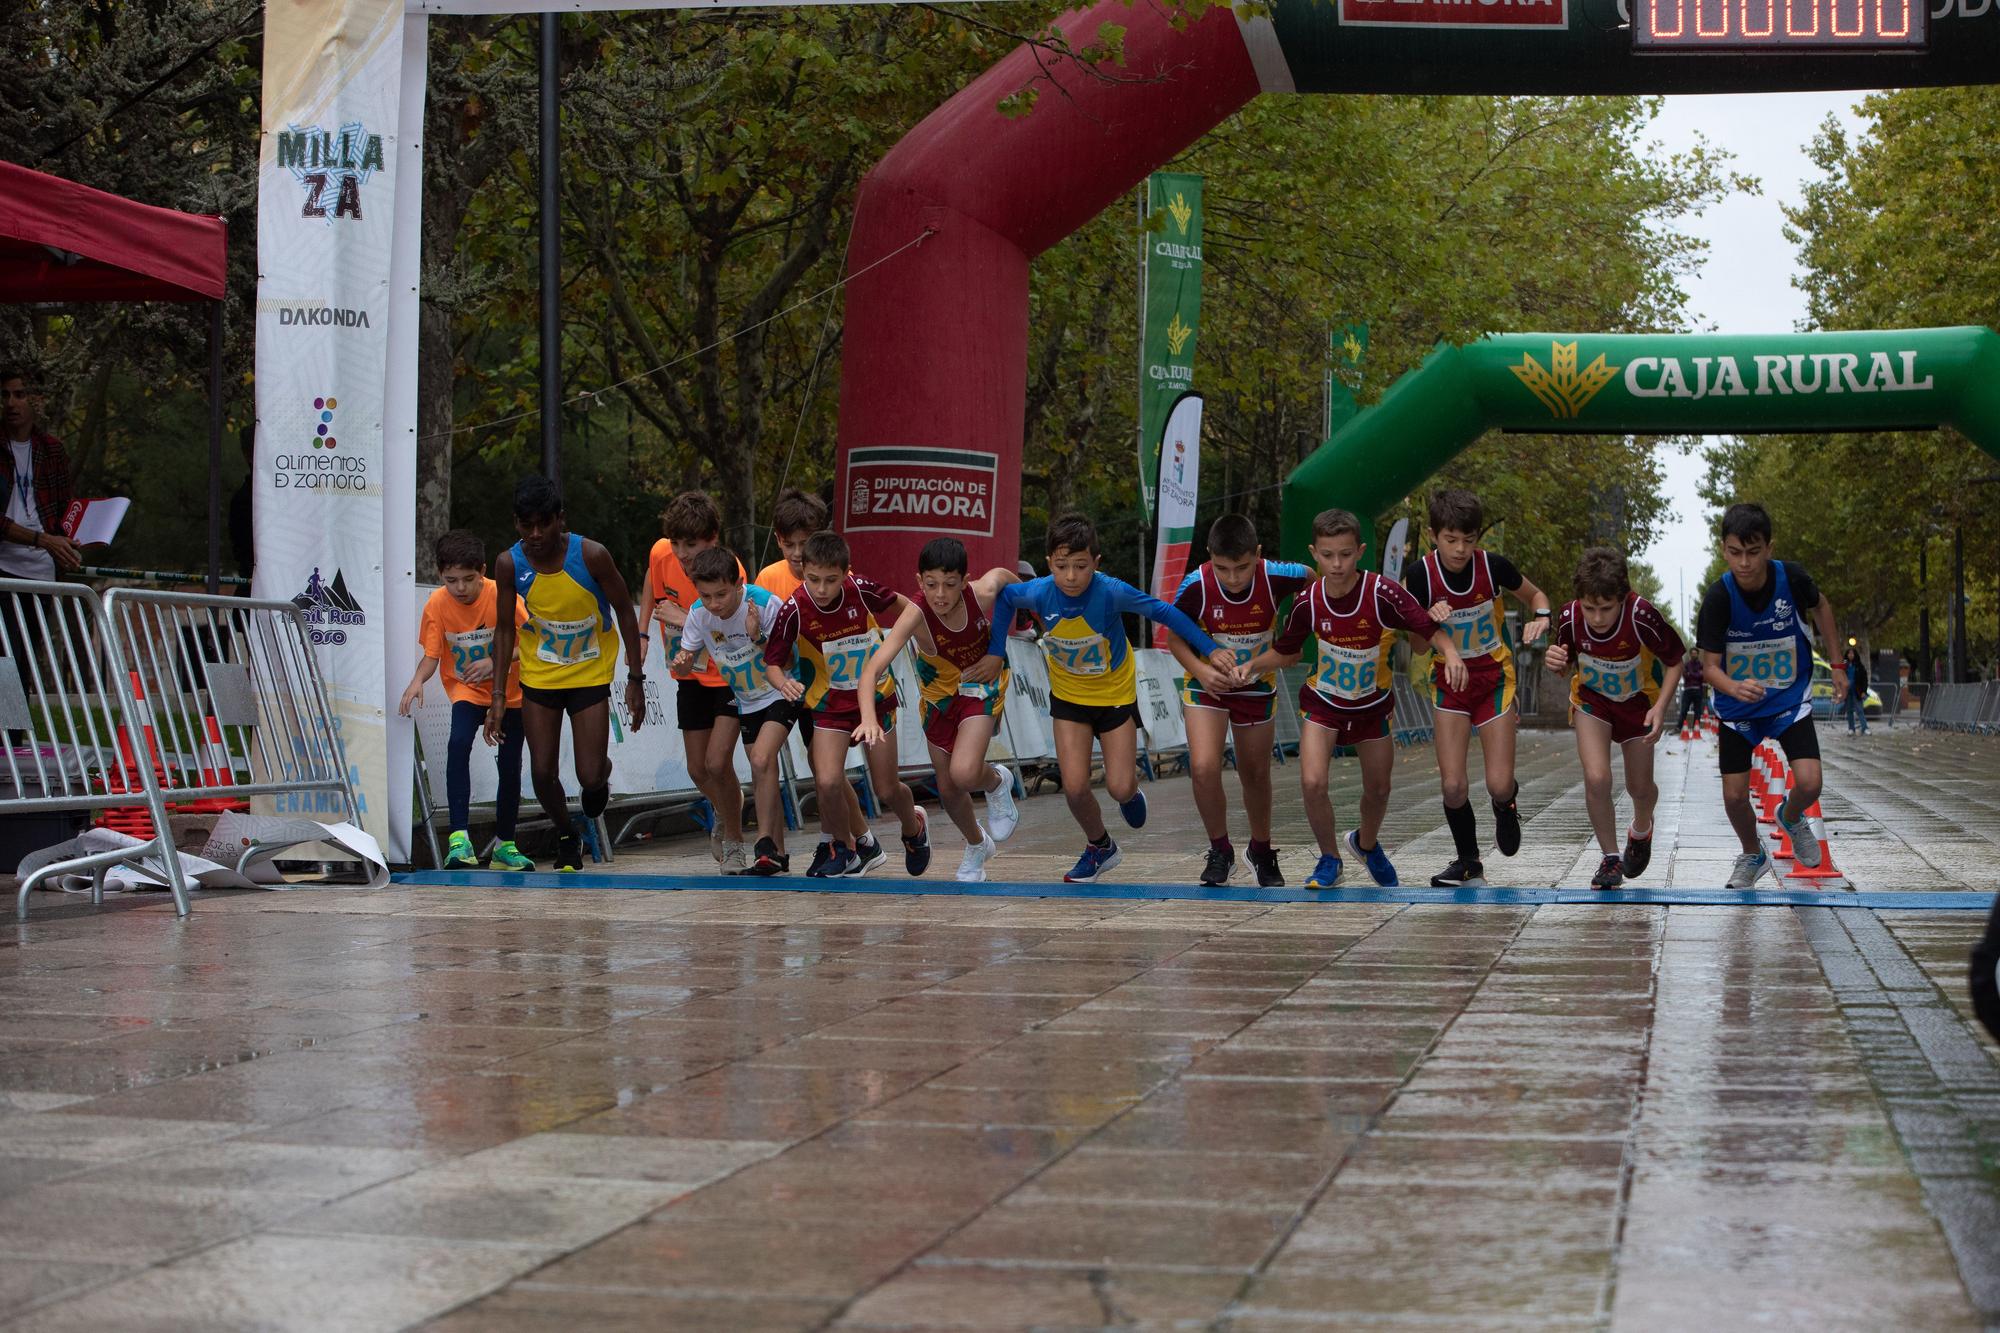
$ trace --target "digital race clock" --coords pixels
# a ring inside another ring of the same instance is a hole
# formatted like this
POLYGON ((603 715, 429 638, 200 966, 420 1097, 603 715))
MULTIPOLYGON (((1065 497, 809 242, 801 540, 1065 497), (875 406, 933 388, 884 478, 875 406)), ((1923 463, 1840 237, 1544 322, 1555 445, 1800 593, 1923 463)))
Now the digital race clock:
POLYGON ((1928 36, 1929 0, 1632 0, 1634 48, 1653 52, 1817 50, 1877 51, 1923 49, 1928 36))

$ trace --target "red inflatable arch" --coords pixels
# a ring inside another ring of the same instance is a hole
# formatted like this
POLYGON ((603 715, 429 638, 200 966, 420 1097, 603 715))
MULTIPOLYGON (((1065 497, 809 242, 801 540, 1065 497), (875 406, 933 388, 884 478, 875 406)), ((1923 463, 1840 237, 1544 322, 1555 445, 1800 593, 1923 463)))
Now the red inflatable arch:
POLYGON ((975 570, 1017 559, 1031 259, 1077 229, 1258 92, 1258 80, 1230 9, 1216 5, 1186 32, 1175 32, 1151 7, 1110 1, 1060 22, 1078 45, 1093 40, 1100 22, 1127 26, 1126 63, 1114 85, 1066 62, 1053 62, 1060 92, 1044 83, 1032 113, 1010 121, 995 105, 1037 77, 1036 53, 1024 47, 1003 59, 915 128, 867 175, 859 192, 849 251, 846 300, 835 521, 855 546, 857 563, 883 578, 914 571, 917 550, 932 537, 947 532, 967 542, 975 570), (920 235, 920 245, 870 268, 920 235))

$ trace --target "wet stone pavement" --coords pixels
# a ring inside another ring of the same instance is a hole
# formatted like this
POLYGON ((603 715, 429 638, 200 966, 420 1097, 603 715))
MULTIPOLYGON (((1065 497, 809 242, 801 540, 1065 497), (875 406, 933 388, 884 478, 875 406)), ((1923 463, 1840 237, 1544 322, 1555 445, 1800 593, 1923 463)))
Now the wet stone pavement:
MULTIPOLYGON (((1963 967, 1979 913, 1728 907, 1297 904, 398 887, 207 897, 184 924, 152 897, 93 911, 46 906, 0 944, 0 1322, 23 1329, 607 1329, 1992 1328, 2000 1321, 2000 1056, 1968 1020, 1963 967)), ((1862 888, 1990 888, 2000 741, 1881 734, 1828 743, 1834 852, 1862 888)), ((1551 884, 1588 858, 1569 751, 1550 737, 1524 751, 1528 847, 1494 881, 1551 884)), ((1710 755, 1669 756, 1659 866, 1711 887, 1720 818, 1710 755)), ((1389 829, 1413 879, 1443 845, 1426 751, 1410 753, 1389 829)), ((1130 878, 1187 878, 1185 782, 1154 783, 1154 822, 1131 842, 1130 878)), ((1008 874, 1070 846, 1059 797, 1032 801, 1008 874)), ((690 851, 666 845, 622 862, 657 868, 690 851)))

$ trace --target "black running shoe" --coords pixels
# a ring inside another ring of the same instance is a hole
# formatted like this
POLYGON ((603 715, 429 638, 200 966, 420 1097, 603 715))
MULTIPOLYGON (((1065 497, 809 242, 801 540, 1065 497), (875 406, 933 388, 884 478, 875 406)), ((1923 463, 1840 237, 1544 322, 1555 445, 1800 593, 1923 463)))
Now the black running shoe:
POLYGON ((932 858, 932 849, 928 841, 928 815, 919 806, 917 810, 921 827, 916 835, 905 835, 900 837, 905 849, 906 871, 912 877, 921 876, 927 868, 932 858))
POLYGON ((1969 984, 1975 1014, 1989 1033, 2000 1039, 2000 899, 1996 899, 1984 936, 1972 949, 1969 962, 1969 984))
POLYGON ((748 876, 769 877, 789 872, 789 855, 777 853, 775 843, 770 837, 760 837, 755 846, 755 858, 741 873, 748 876))
POLYGON ((1590 885, 1594 890, 1614 890, 1621 887, 1624 877, 1620 857, 1613 855, 1604 857, 1597 872, 1592 877, 1590 885))
POLYGON ((832 843, 828 841, 819 841, 808 868, 805 873, 809 877, 823 877, 824 869, 832 851, 832 843))
POLYGON ((1633 836, 1628 829, 1628 837, 1623 850, 1622 863, 1623 873, 1626 878, 1635 878, 1642 874, 1649 864, 1652 847, 1652 834, 1647 835, 1644 839, 1633 836))
POLYGON ((1226 884, 1230 878, 1236 863, 1235 851, 1212 847, 1208 851, 1200 880, 1201 886, 1214 887, 1226 884))
POLYGON ((1521 825, 1517 804, 1518 788, 1516 795, 1505 803, 1495 802, 1493 806, 1496 825, 1496 846, 1503 856, 1512 857, 1518 852, 1521 842, 1521 825))
POLYGON ((581 840, 577 835, 571 834, 559 837, 554 862, 552 869, 559 872, 574 872, 580 870, 583 859, 581 840))
POLYGON ((848 876, 859 876, 864 875, 887 860, 887 853, 872 834, 857 841, 847 864, 840 874, 848 876))
POLYGON ((1258 886, 1269 888, 1285 887, 1285 880, 1280 869, 1275 849, 1267 848, 1261 852, 1253 849, 1246 852, 1246 859, 1256 874, 1258 886))
POLYGON ((1431 886, 1436 887, 1472 887, 1483 886, 1483 864, 1478 861, 1455 860, 1443 871, 1431 878, 1431 886))

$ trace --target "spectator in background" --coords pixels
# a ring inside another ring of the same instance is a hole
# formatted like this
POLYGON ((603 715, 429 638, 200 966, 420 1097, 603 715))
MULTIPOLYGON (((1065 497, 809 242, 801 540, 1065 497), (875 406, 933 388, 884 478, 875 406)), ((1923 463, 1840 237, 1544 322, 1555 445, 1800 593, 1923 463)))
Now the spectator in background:
POLYGON ((1847 720, 1849 734, 1869 732, 1864 702, 1869 685, 1869 674, 1857 647, 1850 645, 1846 651, 1842 669, 1847 673, 1848 690, 1842 707, 1847 720))
POLYGON ((75 570, 81 566, 80 553, 63 533, 63 518, 74 496, 68 458, 61 442, 38 427, 41 394, 33 378, 21 368, 0 368, 0 418, 4 418, 10 454, 5 478, 0 483, 5 503, 4 527, 0 527, 0 572, 9 577, 47 581, 55 578, 57 570, 75 570))
POLYGON ((1690 654, 1686 660, 1686 669, 1682 678, 1680 714, 1676 727, 1677 731, 1685 730, 1691 713, 1698 725, 1703 717, 1705 693, 1704 670, 1698 655, 1690 654))

